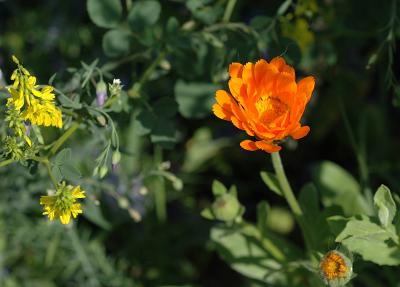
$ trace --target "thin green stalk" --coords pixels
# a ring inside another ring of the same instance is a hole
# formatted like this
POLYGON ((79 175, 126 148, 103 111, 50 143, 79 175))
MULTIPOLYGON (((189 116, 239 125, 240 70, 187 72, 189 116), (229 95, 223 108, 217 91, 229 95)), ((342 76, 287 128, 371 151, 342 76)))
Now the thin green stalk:
POLYGON ((80 125, 81 124, 76 122, 71 125, 71 126, 61 137, 57 139, 50 151, 49 154, 49 156, 54 155, 58 150, 71 135, 79 128, 80 125))
POLYGON ((3 167, 8 165, 16 161, 13 159, 8 159, 0 162, 0 167, 3 167))
POLYGON ((304 221, 303 212, 296 198, 290 185, 286 175, 284 169, 279 152, 271 153, 272 162, 277 178, 283 194, 288 204, 294 215, 296 220, 301 228, 305 243, 308 250, 312 250, 312 241, 308 231, 307 225, 304 221))
POLYGON ((237 0, 228 0, 223 17, 223 22, 227 23, 228 22, 229 22, 233 12, 234 8, 236 4, 237 0))
MULTIPOLYGON (((165 185, 165 181, 163 177, 159 176, 158 176, 156 180, 157 180, 156 185, 157 183, 157 190, 155 190, 155 203, 156 213, 158 218, 161 222, 165 222, 167 218, 167 203, 165 185)), ((162 148, 160 146, 156 146, 155 148, 154 161, 154 165, 156 166, 160 164, 162 162, 163 156, 162 148)))
POLYGON ((296 217, 300 217, 304 215, 297 200, 294 195, 291 187, 287 179, 283 166, 279 152, 276 152, 271 154, 272 159, 272 163, 277 177, 281 188, 285 198, 288 202, 289 206, 296 217))

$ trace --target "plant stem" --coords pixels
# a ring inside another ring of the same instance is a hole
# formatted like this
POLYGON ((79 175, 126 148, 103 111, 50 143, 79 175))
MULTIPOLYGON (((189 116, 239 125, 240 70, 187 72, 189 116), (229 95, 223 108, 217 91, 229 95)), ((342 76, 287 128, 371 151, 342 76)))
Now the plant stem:
POLYGON ((286 175, 284 169, 279 152, 276 152, 271 154, 273 166, 280 186, 283 194, 299 225, 301 229, 306 247, 309 251, 312 250, 312 241, 308 230, 309 230, 303 216, 303 212, 296 198, 290 185, 286 175))
POLYGON ((281 188, 285 198, 288 202, 289 206, 296 217, 300 217, 304 214, 303 213, 297 200, 294 195, 291 187, 287 179, 283 166, 279 152, 276 152, 271 154, 272 159, 272 163, 278 179, 281 188))
POLYGON ((13 159, 8 159, 0 162, 0 167, 3 167, 8 165, 16 161, 13 159))
POLYGON ((79 128, 80 123, 75 122, 75 123, 71 125, 71 126, 61 137, 57 139, 50 151, 49 154, 49 156, 54 155, 67 139, 79 128))
POLYGON ((233 12, 234 8, 236 4, 237 0, 228 0, 223 17, 223 22, 229 22, 233 12))

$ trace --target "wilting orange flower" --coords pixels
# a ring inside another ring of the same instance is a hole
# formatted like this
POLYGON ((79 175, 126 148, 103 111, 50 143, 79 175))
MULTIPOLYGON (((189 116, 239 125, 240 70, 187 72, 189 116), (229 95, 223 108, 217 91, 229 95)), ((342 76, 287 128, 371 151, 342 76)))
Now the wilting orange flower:
POLYGON ((216 116, 224 120, 230 121, 238 128, 245 131, 250 136, 254 136, 256 140, 244 140, 240 144, 243 149, 252 151, 260 149, 272 153, 280 150, 279 142, 289 136, 295 139, 300 139, 307 135, 310 130, 309 126, 301 126, 300 120, 309 101, 315 84, 314 78, 310 76, 303 79, 296 84, 295 71, 291 66, 287 65, 284 59, 280 57, 276 57, 269 63, 263 59, 258 61, 254 64, 250 62, 244 65, 237 63, 232 63, 229 67, 229 73, 230 77, 229 84, 230 93, 224 90, 217 90, 216 95, 216 103, 213 107, 213 111, 216 116))

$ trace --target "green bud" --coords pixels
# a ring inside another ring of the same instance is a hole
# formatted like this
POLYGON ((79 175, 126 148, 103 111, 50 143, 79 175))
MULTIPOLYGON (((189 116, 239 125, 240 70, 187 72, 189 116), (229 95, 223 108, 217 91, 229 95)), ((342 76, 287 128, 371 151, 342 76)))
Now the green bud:
POLYGON ((212 211, 215 216, 216 219, 224 221, 233 221, 239 214, 239 213, 241 206, 236 196, 235 196, 228 193, 218 196, 212 205, 212 211))
POLYGON ((101 179, 102 178, 107 174, 108 170, 108 169, 107 167, 103 165, 100 169, 99 171, 99 175, 101 179))
POLYGON ((115 150, 113 153, 112 158, 112 164, 115 165, 119 163, 121 159, 121 152, 120 154, 119 150, 115 150))
POLYGON ((118 204, 121 208, 126 209, 129 207, 129 200, 125 197, 119 197, 118 200, 118 204))

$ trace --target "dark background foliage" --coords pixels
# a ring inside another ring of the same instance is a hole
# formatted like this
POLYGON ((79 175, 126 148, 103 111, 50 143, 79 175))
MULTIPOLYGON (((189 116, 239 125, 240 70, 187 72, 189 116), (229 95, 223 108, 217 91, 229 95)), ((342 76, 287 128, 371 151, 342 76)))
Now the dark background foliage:
MULTIPOLYGON (((200 211, 212 201, 211 184, 214 179, 237 186, 239 200, 246 208, 245 219, 256 221, 256 205, 261 199, 282 208, 286 222, 280 218, 270 223, 271 229, 286 234, 295 244, 302 246, 300 231, 294 228, 283 199, 267 190, 259 175, 259 170, 271 170, 269 155, 261 152, 248 152, 239 148, 239 140, 245 136, 230 124, 215 118, 209 109, 215 89, 226 86, 225 71, 231 61, 243 62, 283 55, 296 69, 298 78, 308 75, 315 76, 317 85, 303 121, 312 127, 310 135, 298 142, 287 140, 282 153, 289 179, 296 190, 312 179, 314 167, 322 161, 333 161, 348 170, 363 186, 375 190, 381 182, 387 185, 397 194, 400 188, 399 124, 400 88, 397 81, 400 64, 396 46, 400 32, 397 18, 400 4, 395 1, 356 0, 294 1, 281 15, 277 14, 282 1, 237 1, 229 21, 222 22, 227 1, 160 1, 161 13, 157 23, 148 27, 135 23, 133 35, 129 34, 128 48, 117 46, 124 40, 109 43, 103 38, 108 29, 96 26, 87 15, 86 1, 2 0, 0 4, 0 67, 6 81, 13 69, 10 57, 14 53, 43 84, 57 71, 60 84, 68 78, 67 67, 79 67, 81 61, 90 63, 98 57, 100 64, 117 63, 116 68, 109 71, 109 80, 120 78, 126 91, 132 92, 138 82, 142 100, 153 106, 162 96, 172 100, 168 107, 179 111, 171 118, 161 115, 162 134, 154 128, 145 135, 136 134, 137 125, 148 126, 148 114, 143 113, 143 103, 135 97, 129 99, 127 111, 114 114, 122 144, 122 166, 102 180, 91 178, 90 167, 99 151, 92 136, 82 131, 69 142, 73 158, 83 175, 81 185, 101 202, 100 215, 81 217, 74 228, 67 230, 57 225, 49 225, 41 215, 38 197, 48 188, 48 182, 42 172, 30 175, 24 167, 13 166, 0 169, 0 286, 256 286, 234 271, 217 255, 209 241, 209 230, 214 223, 201 218, 200 211), (156 161, 170 161, 172 174, 183 181, 183 189, 174 189, 170 181, 165 181, 167 216, 163 216, 163 212, 149 185, 150 195, 138 195, 137 188, 142 186, 140 174, 156 161), (143 219, 136 223, 120 198, 127 198, 130 207, 140 210, 143 219), (162 53, 166 53, 148 79, 143 79, 143 74, 162 53), (154 135, 168 138, 162 142, 154 141, 154 135), (129 55, 139 54, 139 59, 129 60, 129 55), (296 23, 301 18, 304 25, 296 23), (196 10, 196 3, 203 7, 196 10)), ((357 267, 361 274, 355 281, 355 286, 386 286, 395 286, 394 270, 361 263, 357 267)), ((123 1, 125 19, 130 4, 134 7, 137 1, 123 1)), ((120 27, 127 29, 129 22, 123 21, 120 27)))

